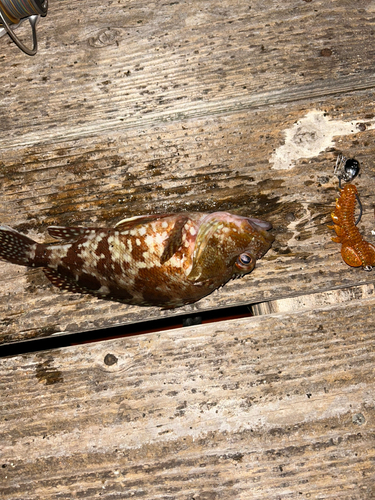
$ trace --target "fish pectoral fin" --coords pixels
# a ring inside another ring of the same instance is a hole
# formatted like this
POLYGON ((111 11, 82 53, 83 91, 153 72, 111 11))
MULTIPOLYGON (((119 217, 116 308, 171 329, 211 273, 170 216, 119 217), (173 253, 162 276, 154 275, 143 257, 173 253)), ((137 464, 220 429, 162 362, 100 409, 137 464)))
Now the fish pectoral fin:
POLYGON ((190 218, 187 216, 182 215, 177 218, 175 224, 168 237, 164 245, 164 249, 160 259, 161 264, 163 264, 169 260, 181 247, 183 243, 183 230, 184 226, 189 219, 190 218))
POLYGON ((132 229, 138 226, 160 219, 174 215, 175 214, 151 214, 149 215, 142 215, 129 218, 120 221, 113 227, 120 231, 132 229))
POLYGON ((51 282, 55 286, 61 289, 74 293, 88 293, 87 291, 82 289, 78 283, 64 276, 58 272, 52 269, 48 268, 43 268, 43 271, 46 276, 51 282))
POLYGON ((65 275, 61 273, 56 270, 49 268, 43 268, 43 272, 53 285, 63 290, 68 291, 73 293, 90 294, 101 296, 97 293, 101 285, 98 280, 94 277, 86 274, 82 274, 78 277, 78 281, 71 277, 65 275))
POLYGON ((68 241, 76 240, 78 238, 90 234, 93 229, 94 228, 74 227, 52 226, 47 228, 48 233, 54 238, 63 240, 68 241))

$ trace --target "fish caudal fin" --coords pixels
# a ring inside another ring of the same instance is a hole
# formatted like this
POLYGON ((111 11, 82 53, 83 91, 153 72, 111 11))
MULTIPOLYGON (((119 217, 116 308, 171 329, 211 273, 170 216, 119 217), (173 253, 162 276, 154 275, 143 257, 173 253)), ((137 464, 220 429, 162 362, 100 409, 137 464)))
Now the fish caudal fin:
POLYGON ((31 266, 35 265, 35 257, 37 249, 40 245, 28 237, 5 225, 0 225, 0 258, 11 263, 26 266, 31 266))

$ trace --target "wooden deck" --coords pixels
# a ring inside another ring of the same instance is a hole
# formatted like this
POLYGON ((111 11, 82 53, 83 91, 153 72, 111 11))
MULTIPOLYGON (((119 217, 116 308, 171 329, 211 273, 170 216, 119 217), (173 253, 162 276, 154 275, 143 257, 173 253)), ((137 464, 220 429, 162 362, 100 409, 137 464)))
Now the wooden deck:
MULTIPOLYGON (((275 244, 249 276, 232 282, 194 305, 170 311, 128 306, 60 291, 50 285, 42 272, 0 262, 0 343, 7 344, 54 335, 58 336, 121 325, 125 334, 134 323, 248 304, 256 316, 2 358, 0 362, 0 497, 5 499, 138 498, 174 500, 253 499, 370 499, 375 497, 374 273, 346 267, 327 227, 339 185, 332 172, 339 152, 361 161, 361 176, 355 180, 365 210, 359 228, 369 241, 374 241, 375 115, 374 32, 375 2, 286 0, 278 2, 224 0, 157 3, 130 0, 63 2, 50 0, 48 15, 38 24, 39 52, 33 59, 23 55, 7 37, 0 38, 2 78, 0 161, 0 221, 40 241, 46 241, 48 225, 112 225, 127 216, 170 211, 221 210, 267 219, 274 225, 275 244)), ((28 34, 26 23, 18 32, 28 34)))

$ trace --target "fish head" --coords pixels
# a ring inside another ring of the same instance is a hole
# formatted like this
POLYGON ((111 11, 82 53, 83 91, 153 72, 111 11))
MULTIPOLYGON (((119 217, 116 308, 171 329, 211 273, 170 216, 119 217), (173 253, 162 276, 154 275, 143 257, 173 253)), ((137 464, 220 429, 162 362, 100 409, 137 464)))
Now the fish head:
POLYGON ((196 237, 194 246, 191 269, 188 275, 188 279, 196 284, 208 281, 217 281, 221 279, 223 284, 230 279, 250 273, 254 268, 257 260, 265 254, 271 246, 275 238, 267 231, 273 227, 270 223, 257 219, 239 216, 223 212, 216 212, 206 216, 201 220, 196 237))

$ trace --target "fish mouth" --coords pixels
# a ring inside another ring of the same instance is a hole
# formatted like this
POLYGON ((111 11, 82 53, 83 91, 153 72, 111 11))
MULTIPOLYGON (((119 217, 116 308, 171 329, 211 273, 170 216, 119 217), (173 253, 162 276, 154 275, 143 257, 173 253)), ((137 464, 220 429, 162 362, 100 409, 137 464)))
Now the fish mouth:
POLYGON ((269 232, 273 227, 271 223, 261 220, 252 218, 248 218, 248 222, 252 229, 258 232, 258 233, 263 239, 267 246, 261 256, 257 256, 258 259, 265 253, 266 253, 272 244, 274 242, 275 238, 273 234, 269 232))
POLYGON ((269 222, 254 218, 248 218, 248 221, 253 228, 258 231, 268 231, 272 229, 273 227, 271 223, 269 222))

